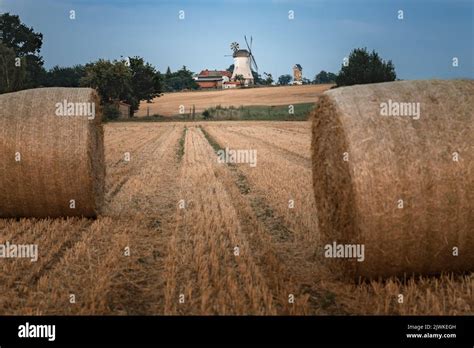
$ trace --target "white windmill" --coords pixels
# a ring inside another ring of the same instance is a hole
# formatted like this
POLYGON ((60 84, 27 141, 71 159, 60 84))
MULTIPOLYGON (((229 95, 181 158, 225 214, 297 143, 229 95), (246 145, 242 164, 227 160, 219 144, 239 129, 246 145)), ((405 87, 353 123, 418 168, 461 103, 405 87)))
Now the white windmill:
POLYGON ((232 77, 232 79, 234 82, 237 75, 242 75, 245 80, 244 83, 246 85, 250 85, 254 84, 254 78, 252 72, 252 67, 257 73, 258 67, 254 57, 251 50, 252 46, 253 38, 251 37, 250 45, 249 45, 245 35, 244 37, 245 41, 248 49, 240 49, 238 43, 234 42, 231 45, 231 49, 233 50, 234 66, 232 77))

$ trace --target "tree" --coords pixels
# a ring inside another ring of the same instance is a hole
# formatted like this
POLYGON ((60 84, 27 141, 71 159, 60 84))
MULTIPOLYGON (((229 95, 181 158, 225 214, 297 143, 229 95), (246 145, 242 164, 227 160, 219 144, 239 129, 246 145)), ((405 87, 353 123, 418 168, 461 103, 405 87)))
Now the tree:
POLYGON ((43 67, 43 58, 39 55, 42 44, 43 34, 34 32, 33 28, 29 28, 20 21, 19 16, 6 13, 1 15, 0 16, 0 42, 7 47, 13 49, 15 56, 21 58, 22 64, 26 65, 26 75, 23 83, 17 86, 18 89, 31 88, 39 86, 44 78, 45 71, 43 67))
POLYGON ((56 66, 51 69, 45 73, 45 77, 43 83, 44 86, 51 87, 79 87, 81 78, 85 77, 85 66, 81 65, 76 65, 72 67, 62 67, 56 66))
POLYGON ((185 89, 197 89, 200 87, 196 82, 193 77, 194 73, 186 68, 184 65, 180 70, 169 74, 168 75, 168 71, 165 76, 163 89, 168 92, 175 91, 179 91, 185 89))
POLYGON ((265 77, 263 81, 262 81, 264 85, 269 85, 273 84, 274 81, 271 73, 268 73, 264 72, 264 77, 265 77))
POLYGON ((254 84, 259 85, 257 84, 262 84, 262 82, 261 75, 257 73, 258 72, 252 70, 251 73, 252 71, 252 76, 254 80, 254 84))
POLYGON ((292 78, 292 76, 288 74, 284 74, 286 75, 281 75, 278 79, 278 84, 281 85, 287 85, 291 82, 292 78))
POLYGON ((140 101, 143 100, 150 101, 162 93, 162 82, 160 76, 152 65, 144 62, 144 59, 140 57, 129 57, 130 65, 131 75, 131 87, 132 93, 130 93, 130 97, 126 100, 131 106, 130 110, 133 116, 134 111, 138 110, 140 101))
POLYGON ((333 73, 329 72, 328 73, 328 79, 329 83, 335 83, 337 78, 337 75, 333 73))
POLYGON ((233 73, 234 69, 234 64, 232 64, 225 70, 231 73, 233 73))
POLYGON ((165 78, 168 79, 172 77, 172 75, 170 67, 168 66, 165 74, 165 78))
POLYGON ((104 104, 110 103, 116 100, 129 100, 132 95, 132 90, 131 86, 132 74, 131 69, 125 65, 123 61, 112 61, 100 59, 96 62, 87 64, 85 68, 85 76, 80 81, 80 85, 97 89, 100 96, 104 104))
POLYGON ((377 82, 394 81, 396 78, 395 69, 391 61, 383 61, 376 52, 368 53, 366 48, 361 49, 359 48, 353 50, 350 55, 347 66, 343 64, 339 73, 336 79, 337 86, 346 86, 358 84, 379 83, 377 82))
POLYGON ((322 84, 335 83, 337 77, 338 76, 333 73, 322 70, 321 72, 316 75, 314 80, 312 81, 316 84, 322 84))
POLYGON ((328 76, 326 71, 322 70, 319 74, 316 75, 314 81, 316 84, 320 84, 327 83, 328 81, 328 76))
POLYGON ((161 94, 162 90, 161 76, 151 64, 145 63, 144 59, 140 57, 129 58, 130 65, 123 61, 117 61, 99 60, 96 62, 87 64, 85 68, 85 75, 80 81, 81 86, 87 86, 97 89, 103 104, 107 105, 117 101, 124 101, 130 105, 131 116, 139 107, 140 101, 145 100, 149 101, 161 94))
POLYGON ((18 58, 15 53, 13 49, 6 46, 0 43, 0 93, 6 93, 16 91, 23 89, 25 83, 26 75, 26 69, 25 58, 18 58))
POLYGON ((239 82, 242 87, 245 83, 245 79, 243 75, 241 74, 237 74, 234 78, 235 80, 239 82))

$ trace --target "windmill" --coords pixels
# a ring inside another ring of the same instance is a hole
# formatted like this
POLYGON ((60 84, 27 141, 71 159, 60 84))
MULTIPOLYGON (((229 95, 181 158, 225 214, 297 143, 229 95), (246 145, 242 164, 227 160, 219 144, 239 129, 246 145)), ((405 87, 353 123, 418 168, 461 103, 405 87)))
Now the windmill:
POLYGON ((234 70, 232 76, 232 80, 236 80, 235 79, 237 75, 242 75, 244 79, 244 84, 249 85, 254 84, 254 78, 252 73, 252 69, 257 72, 258 68, 254 56, 252 52, 252 47, 253 39, 251 36, 250 42, 250 46, 247 40, 246 36, 244 36, 245 42, 247 46, 247 49, 240 49, 238 42, 234 42, 230 45, 233 52, 232 57, 233 55, 234 60, 234 70))

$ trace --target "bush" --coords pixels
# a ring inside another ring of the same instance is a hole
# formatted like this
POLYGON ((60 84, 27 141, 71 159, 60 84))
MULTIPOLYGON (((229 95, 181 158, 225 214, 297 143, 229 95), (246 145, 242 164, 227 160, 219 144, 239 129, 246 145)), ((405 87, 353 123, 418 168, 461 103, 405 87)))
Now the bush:
POLYGON ((212 118, 212 117, 209 111, 207 110, 206 110, 202 113, 203 119, 207 120, 211 118, 212 118))
POLYGON ((312 81, 316 84, 324 84, 335 83, 338 76, 333 73, 322 70, 319 74, 316 75, 314 80, 312 81))
POLYGON ((292 76, 288 74, 284 75, 281 75, 278 79, 278 84, 281 85, 288 85, 291 81, 292 80, 292 76))

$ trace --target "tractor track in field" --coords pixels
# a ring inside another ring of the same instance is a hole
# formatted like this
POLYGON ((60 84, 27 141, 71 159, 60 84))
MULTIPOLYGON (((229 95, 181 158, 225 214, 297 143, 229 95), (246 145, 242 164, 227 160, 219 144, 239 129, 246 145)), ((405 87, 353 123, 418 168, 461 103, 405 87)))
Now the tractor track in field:
MULTIPOLYGON (((251 189, 249 181, 243 172, 235 164, 228 164, 227 166, 233 174, 235 184, 239 189, 241 194, 247 195, 249 204, 252 208, 256 217, 266 228, 269 234, 275 239, 281 241, 292 241, 294 231, 293 231, 285 225, 283 217, 279 216, 263 196, 259 195, 256 191, 251 189)), ((201 128, 207 140, 216 152, 223 148, 206 130, 205 128, 201 128)))
MULTIPOLYGON (((308 279, 307 274, 302 274, 299 269, 292 269, 298 265, 294 250, 299 248, 294 242, 294 231, 286 226, 285 221, 257 190, 253 190, 247 178, 237 165, 227 164, 225 168, 235 187, 226 184, 226 190, 228 190, 233 198, 233 203, 239 215, 240 221, 245 222, 245 228, 248 236, 252 236, 250 244, 255 254, 259 254, 265 260, 258 264, 264 272, 268 280, 270 289, 286 289, 278 297, 283 299, 285 291, 287 296, 292 292, 300 301, 296 300, 292 307, 282 301, 278 305, 278 314, 311 314, 315 313, 336 315, 346 313, 337 303, 333 293, 319 286, 319 282, 308 279), (254 231, 258 223, 266 236, 256 237, 254 231), (237 189, 240 195, 236 194, 237 189)), ((203 133, 210 144, 216 152, 223 147, 204 128, 203 133)), ((309 267, 318 267, 314 264, 308 264, 309 267)), ((225 173, 218 176, 225 177, 225 173)))
MULTIPOLYGON (((46 219, 38 219, 38 224, 44 224, 41 229, 30 236, 22 235, 30 239, 20 238, 15 243, 36 244, 38 248, 38 260, 32 263, 28 260, 18 260, 19 264, 14 269, 14 274, 11 269, 12 264, 6 264, 2 271, 6 274, 6 279, 2 279, 0 288, 4 287, 14 286, 14 295, 9 299, 15 303, 20 303, 31 298, 31 294, 35 293, 39 280, 46 275, 60 263, 66 253, 74 248, 83 238, 85 234, 97 220, 74 218, 52 220, 46 219), (48 226, 54 231, 47 240, 43 239, 48 232, 42 230, 48 226), (60 244, 55 243, 51 244, 52 250, 48 249, 47 244, 58 240, 60 244)), ((6 304, 0 301, 0 308, 5 308, 6 304)))
MULTIPOLYGON (((129 163, 124 161, 124 159, 120 159, 113 165, 108 168, 108 170, 112 169, 116 171, 121 170, 123 171, 119 173, 116 172, 115 175, 120 175, 123 177, 115 185, 111 182, 111 186, 107 191, 105 197, 105 202, 110 202, 122 188, 130 178, 134 171, 138 170, 140 168, 129 163)), ((153 137, 145 142, 139 147, 132 150, 132 151, 137 153, 155 140, 153 137)))
POLYGON ((114 186, 109 189, 106 195, 105 202, 110 203, 129 181, 135 175, 142 170, 147 165, 148 156, 153 153, 162 146, 162 144, 166 142, 173 133, 174 127, 169 129, 169 131, 161 133, 158 137, 153 137, 147 141, 138 148, 132 150, 134 154, 133 157, 139 159, 133 160, 133 164, 127 163, 123 160, 118 161, 125 164, 128 167, 120 167, 123 168, 128 168, 123 172, 119 174, 115 173, 115 175, 120 175, 123 177, 114 186), (145 151, 148 147, 150 151, 145 151))
POLYGON ((228 166, 215 172, 222 182, 222 180, 230 180, 225 185, 225 189, 232 198, 232 203, 235 209, 242 228, 242 234, 246 236, 250 250, 259 268, 263 273, 268 287, 274 294, 275 304, 277 313, 282 314, 284 313, 289 314, 291 311, 286 301, 288 295, 291 291, 290 282, 291 276, 284 267, 280 256, 273 244, 277 235, 287 229, 282 225, 277 226, 273 225, 271 226, 255 212, 255 204, 252 203, 251 193, 251 189, 242 192, 242 175, 228 166), (225 169, 228 173, 222 173, 225 169))
MULTIPOLYGON (((171 133, 164 131, 157 136, 159 137, 153 135, 148 139, 145 140, 137 146, 133 148, 129 149, 123 149, 124 152, 130 152, 131 156, 133 156, 133 163, 127 162, 122 158, 118 160, 114 161, 114 163, 108 167, 108 170, 114 172, 115 176, 122 175, 122 179, 116 184, 110 183, 111 187, 107 190, 106 195, 105 201, 110 202, 122 188, 127 182, 134 173, 141 168, 140 164, 144 162, 144 156, 138 156, 138 154, 147 154, 144 150, 152 144, 156 143, 157 139, 163 141, 163 137, 171 133), (136 161, 135 161, 134 157, 140 158, 136 161)), ((121 152, 120 157, 125 156, 121 152)))
MULTIPOLYGON (((284 128, 276 126, 271 126, 267 128, 273 130, 280 132, 278 133, 285 133, 297 136, 308 136, 308 130, 304 128, 299 127, 291 128, 284 128)), ((311 139, 310 135, 308 138, 308 141, 312 140, 311 139)), ((309 122, 311 121, 306 121, 309 122)))
MULTIPOLYGON (((214 313, 237 314, 276 314, 271 292, 266 279, 251 253, 247 235, 250 231, 236 213, 234 197, 229 196, 226 185, 215 170, 216 164, 213 160, 213 150, 209 146, 202 132, 196 126, 188 129, 184 158, 180 176, 180 195, 187 203, 186 208, 177 211, 177 225, 170 241, 168 258, 166 265, 167 283, 165 297, 165 314, 210 314, 214 313), (210 186, 195 186, 195 180, 205 180, 210 186), (242 249, 242 255, 233 255, 232 249, 236 246, 242 249), (186 298, 186 302, 182 304, 177 303, 181 293, 186 298), (204 219, 196 219, 200 214, 204 219)), ((240 192, 235 189, 240 197, 240 192)))
POLYGON ((236 135, 250 139, 267 147, 269 147, 278 152, 285 158, 294 163, 309 169, 311 168, 311 159, 304 156, 288 150, 276 145, 270 141, 262 140, 261 138, 243 133, 236 130, 227 129, 225 130, 236 135))
POLYGON ((134 177, 129 174, 126 179, 130 184, 122 194, 133 196, 140 195, 143 199, 141 212, 138 206, 131 209, 128 213, 140 214, 140 221, 130 238, 130 246, 133 251, 136 262, 134 267, 125 268, 115 279, 117 287, 113 294, 109 294, 108 302, 114 307, 128 315, 145 314, 163 314, 164 300, 165 277, 163 273, 170 236, 175 225, 176 193, 176 184, 175 180, 179 165, 179 161, 176 155, 179 147, 180 127, 172 127, 162 136, 154 139, 154 143, 148 146, 147 156, 143 155, 143 165, 139 165, 140 171, 135 171, 134 177), (146 192, 136 191, 139 187, 150 187, 146 192))
POLYGON ((29 276, 27 283, 32 286, 36 286, 40 278, 50 270, 54 268, 58 263, 60 263, 64 255, 71 249, 73 249, 76 244, 81 241, 85 233, 91 228, 95 221, 91 220, 87 220, 85 224, 76 232, 78 233, 73 233, 70 238, 65 240, 54 254, 50 256, 49 260, 45 263, 43 263, 40 269, 34 273, 29 276))
MULTIPOLYGON (((291 269, 287 267, 288 261, 284 257, 292 254, 284 251, 292 242, 294 232, 285 225, 283 218, 279 216, 263 197, 251 188, 246 176, 235 165, 227 164, 215 176, 226 181, 225 189, 233 199, 232 201, 242 225, 244 235, 248 236, 252 253, 260 257, 259 267, 264 271, 266 280, 273 291, 279 291, 276 295, 279 314, 306 314, 308 310, 303 303, 297 301, 292 305, 288 305, 288 295, 298 293, 294 285, 300 283, 295 277, 291 269), (264 235, 255 234, 256 229, 262 231, 264 235)), ((204 129, 202 129, 206 138, 215 151, 221 148, 217 141, 204 129)))
MULTIPOLYGON (((252 149, 258 153, 258 164, 254 167, 244 164, 237 165, 240 171, 246 175, 260 196, 264 197, 274 209, 284 220, 289 229, 296 232, 297 240, 305 239, 310 243, 316 242, 318 232, 314 197, 309 190, 302 190, 302 188, 308 188, 312 183, 311 168, 306 168, 300 164, 296 165, 277 149, 264 143, 259 143, 233 132, 229 132, 227 128, 210 125, 205 128, 228 149, 252 149)), ((270 210, 264 209, 260 211, 263 217, 272 214, 270 210)), ((301 146, 291 146, 291 139, 286 138, 289 149, 295 148, 301 148, 301 146)), ((270 133, 267 137, 273 140, 274 134, 270 133)), ((281 145, 286 142, 278 141, 281 145)), ((254 132, 258 134, 259 130, 254 132)), ((255 204, 259 204, 258 200, 255 204)))
MULTIPOLYGON (((304 277, 300 279, 297 272, 285 265, 290 265, 297 259, 292 257, 295 247, 293 243, 295 232, 286 226, 283 218, 277 214, 264 198, 249 187, 242 190, 242 181, 245 175, 239 171, 237 167, 231 165, 227 167, 233 179, 235 187, 242 193, 240 197, 233 194, 233 203, 238 213, 240 221, 244 223, 243 231, 248 235, 253 237, 250 244, 253 248, 253 252, 257 254, 265 250, 264 254, 268 261, 260 263, 260 268, 264 271, 269 282, 269 289, 287 289, 286 293, 281 293, 280 298, 291 293, 301 297, 305 297, 307 304, 290 308, 287 303, 281 303, 278 307, 278 314, 302 314, 307 315, 315 312, 334 315, 348 314, 337 304, 333 293, 310 282, 304 277), (261 225, 263 230, 270 240, 263 238, 255 239, 254 231, 257 223, 261 225), (273 263, 273 267, 268 266, 273 263)), ((231 192, 229 186, 225 187, 231 192)), ((310 265, 311 268, 317 265, 310 265)))
POLYGON ((107 194, 106 201, 109 202, 115 197, 122 188, 128 181, 130 178, 130 176, 125 176, 127 177, 122 178, 115 186, 112 191, 107 194))

